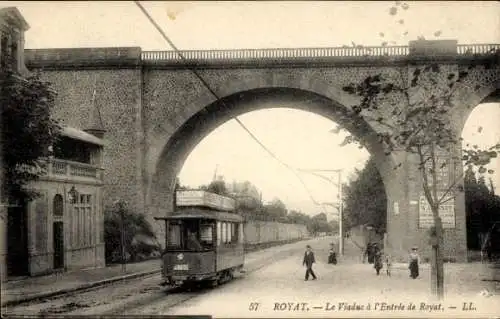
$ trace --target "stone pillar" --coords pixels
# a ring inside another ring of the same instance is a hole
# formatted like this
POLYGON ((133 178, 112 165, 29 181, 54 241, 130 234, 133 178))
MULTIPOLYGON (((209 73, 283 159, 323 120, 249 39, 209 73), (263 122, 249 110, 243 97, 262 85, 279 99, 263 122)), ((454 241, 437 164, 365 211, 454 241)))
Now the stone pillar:
POLYGON ((411 240, 410 224, 412 219, 412 213, 410 209, 410 204, 408 195, 409 189, 409 180, 407 162, 407 154, 401 153, 394 157, 402 164, 399 168, 387 171, 383 177, 386 191, 387 201, 387 244, 386 251, 393 257, 394 261, 403 262, 406 258, 409 244, 411 240))
MULTIPOLYGON (((438 161, 445 159, 449 162, 441 171, 443 180, 438 188, 438 194, 446 192, 446 190, 453 186, 445 198, 450 200, 442 204, 440 209, 444 228, 444 241, 443 254, 445 259, 458 262, 467 262, 466 230, 465 207, 465 198, 463 192, 456 190, 456 185, 461 183, 462 175, 460 171, 463 170, 460 161, 453 161, 448 153, 437 157, 438 161), (447 211, 447 216, 443 215, 447 211)), ((418 246, 422 260, 430 259, 432 252, 429 242, 429 223, 425 223, 425 208, 428 204, 424 197, 422 177, 418 167, 419 162, 416 158, 416 156, 410 156, 408 171, 410 177, 409 182, 409 191, 408 193, 410 205, 409 225, 408 232, 411 235, 409 245, 413 245, 418 246)), ((456 148, 453 152, 457 152, 456 148)))

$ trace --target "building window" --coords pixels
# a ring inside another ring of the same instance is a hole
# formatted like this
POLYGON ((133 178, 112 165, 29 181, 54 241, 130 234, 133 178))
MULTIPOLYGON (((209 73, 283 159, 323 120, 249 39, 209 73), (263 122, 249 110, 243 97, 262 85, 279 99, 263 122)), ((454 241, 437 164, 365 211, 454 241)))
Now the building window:
POLYGON ((92 245, 92 199, 91 195, 85 194, 79 194, 81 195, 77 198, 77 202, 73 204, 74 210, 74 217, 73 219, 74 223, 73 228, 75 232, 73 239, 73 247, 88 247, 92 245))
POLYGON ((56 217, 62 217, 64 212, 64 206, 63 199, 62 195, 58 194, 57 193, 54 197, 53 202, 53 215, 56 217))
POLYGON ((0 42, 1 48, 1 54, 0 58, 2 70, 3 69, 8 67, 10 58, 9 37, 7 34, 2 34, 1 37, 1 44, 0 42))
POLYGON ((18 68, 18 34, 16 33, 11 39, 11 46, 10 51, 11 59, 10 63, 12 63, 12 68, 17 71, 19 71, 18 68))

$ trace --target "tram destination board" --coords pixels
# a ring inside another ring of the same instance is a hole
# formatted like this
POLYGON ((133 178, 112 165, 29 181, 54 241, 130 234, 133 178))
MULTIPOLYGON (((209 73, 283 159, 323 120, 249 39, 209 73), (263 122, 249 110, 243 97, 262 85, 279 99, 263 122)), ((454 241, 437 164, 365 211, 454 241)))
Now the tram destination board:
POLYGON ((229 211, 235 211, 235 200, 232 198, 201 190, 184 190, 182 191, 176 191, 176 205, 180 207, 191 206, 195 206, 206 207, 218 210, 229 211))

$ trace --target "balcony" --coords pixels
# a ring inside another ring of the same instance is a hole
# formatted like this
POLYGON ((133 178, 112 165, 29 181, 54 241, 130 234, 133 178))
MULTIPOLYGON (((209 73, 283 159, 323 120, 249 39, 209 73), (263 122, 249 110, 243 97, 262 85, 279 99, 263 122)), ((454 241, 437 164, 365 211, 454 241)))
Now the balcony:
POLYGON ((42 168, 45 172, 42 178, 62 180, 66 180, 98 183, 102 183, 103 179, 103 169, 93 165, 82 163, 65 160, 55 159, 49 159, 42 164, 42 168))

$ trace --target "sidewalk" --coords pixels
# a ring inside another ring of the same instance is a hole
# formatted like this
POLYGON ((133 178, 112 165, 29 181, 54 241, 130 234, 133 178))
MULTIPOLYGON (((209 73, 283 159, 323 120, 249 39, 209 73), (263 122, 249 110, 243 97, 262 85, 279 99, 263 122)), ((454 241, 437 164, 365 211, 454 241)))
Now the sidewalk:
POLYGON ((122 265, 115 265, 108 267, 66 272, 37 277, 30 277, 15 281, 2 282, 1 307, 42 298, 46 298, 78 290, 86 289, 117 281, 139 277, 161 272, 161 259, 155 259, 142 262, 127 264, 125 273, 122 273, 122 265))

